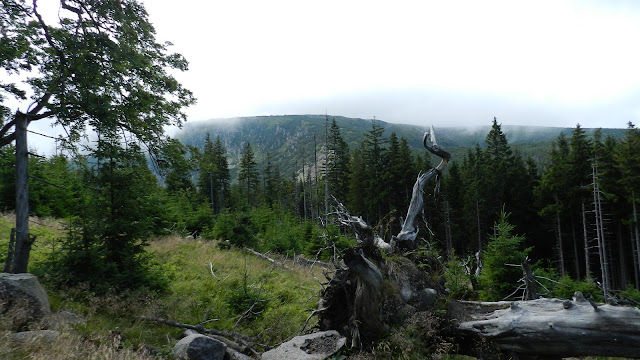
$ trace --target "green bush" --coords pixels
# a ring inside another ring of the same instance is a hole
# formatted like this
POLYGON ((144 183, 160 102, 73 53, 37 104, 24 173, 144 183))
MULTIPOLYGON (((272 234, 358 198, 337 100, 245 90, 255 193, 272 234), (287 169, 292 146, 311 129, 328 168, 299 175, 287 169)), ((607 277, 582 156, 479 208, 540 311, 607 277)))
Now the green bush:
POLYGON ((558 298, 565 299, 571 299, 576 291, 580 291, 586 298, 592 298, 598 301, 602 298, 602 292, 593 281, 592 279, 588 279, 580 281, 575 280, 566 275, 557 281, 562 285, 557 284, 553 288, 551 295, 558 298))
POLYGON ((256 229, 249 216, 245 213, 235 213, 225 212, 218 215, 214 226, 212 230, 209 234, 212 238, 220 240, 229 240, 230 244, 240 247, 253 247, 257 244, 256 229))
POLYGON ((259 317, 268 307, 268 298, 266 297, 262 288, 255 288, 249 284, 248 273, 245 271, 243 278, 240 284, 236 284, 227 295, 226 302, 230 309, 237 314, 242 316, 245 320, 253 320, 259 317))
POLYGON ((477 294, 474 292, 471 279, 472 279, 473 274, 468 274, 465 269, 462 261, 458 257, 454 257, 448 261, 446 265, 446 269, 444 274, 446 287, 449 291, 451 298, 462 300, 474 300, 477 294))
POLYGON ((484 301, 494 301, 501 300, 508 296, 520 285, 519 280, 522 276, 522 271, 520 267, 509 266, 506 264, 521 264, 527 257, 532 248, 522 249, 525 238, 524 236, 512 235, 515 226, 508 222, 509 214, 503 209, 498 220, 494 225, 497 236, 490 241, 483 255, 483 265, 479 279, 481 287, 480 294, 480 299, 484 301))

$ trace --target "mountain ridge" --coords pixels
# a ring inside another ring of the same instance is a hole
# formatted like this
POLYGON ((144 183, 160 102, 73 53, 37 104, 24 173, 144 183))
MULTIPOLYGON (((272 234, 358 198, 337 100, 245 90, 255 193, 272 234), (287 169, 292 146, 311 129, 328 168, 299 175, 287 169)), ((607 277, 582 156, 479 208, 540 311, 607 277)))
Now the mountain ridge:
MULTIPOLYGON (((387 139, 393 131, 400 138, 405 137, 414 154, 423 154, 422 139, 424 132, 429 130, 429 123, 424 126, 416 125, 391 123, 376 119, 351 118, 337 115, 270 115, 202 120, 187 123, 173 136, 185 144, 202 148, 207 134, 214 140, 219 136, 227 151, 231 171, 233 176, 244 148, 249 141, 256 156, 256 161, 261 168, 269 161, 278 166, 282 175, 287 176, 300 171, 304 165, 314 164, 314 151, 319 164, 324 157, 325 121, 329 120, 328 125, 334 118, 340 128, 342 136, 349 145, 350 152, 357 147, 371 127, 373 121, 384 129, 383 138, 387 139)), ((506 135, 510 145, 525 156, 531 156, 542 165, 551 144, 561 132, 570 137, 573 128, 533 126, 529 125, 502 125, 502 130, 506 135)), ((478 144, 483 147, 485 138, 491 127, 490 119, 487 125, 468 127, 435 127, 438 143, 452 152, 454 160, 460 161, 468 149, 474 147, 478 144)), ((624 135, 624 129, 602 129, 603 136, 610 134, 616 137, 624 135)), ((596 128, 583 128, 588 135, 592 135, 596 128)))

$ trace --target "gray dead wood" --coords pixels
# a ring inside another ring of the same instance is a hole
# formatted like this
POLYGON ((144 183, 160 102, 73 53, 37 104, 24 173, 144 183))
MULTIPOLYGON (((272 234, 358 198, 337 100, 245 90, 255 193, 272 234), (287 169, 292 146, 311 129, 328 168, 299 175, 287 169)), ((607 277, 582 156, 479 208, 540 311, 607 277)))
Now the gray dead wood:
POLYGON ((290 270, 290 269, 287 265, 272 258, 266 255, 249 248, 245 248, 245 250, 254 255, 271 263, 276 266, 284 268, 288 270, 290 270))
POLYGON ((400 232, 392 241, 392 246, 397 245, 401 247, 411 249, 415 248, 415 242, 419 229, 419 216, 422 212, 424 205, 424 201, 423 190, 426 183, 435 176, 439 175, 446 166, 451 157, 449 153, 437 145, 433 126, 431 126, 430 133, 425 133, 423 137, 423 145, 428 151, 440 157, 442 162, 436 167, 431 169, 425 173, 419 175, 413 187, 411 200, 404 223, 400 232), (427 145, 430 140, 431 146, 427 145))
POLYGON ((454 312, 461 316, 456 325, 457 330, 491 341, 508 354, 523 357, 538 356, 548 358, 591 356, 600 356, 640 358, 640 310, 634 307, 591 304, 579 292, 573 300, 541 299, 511 303, 507 302, 486 303, 464 302, 457 302, 458 309, 454 312))
POLYGON ((198 333, 205 334, 220 341, 222 341, 229 346, 239 351, 250 353, 253 356, 258 356, 259 354, 251 345, 251 341, 246 337, 240 334, 221 331, 213 329, 208 329, 201 325, 195 325, 177 322, 172 320, 154 317, 144 316, 140 316, 140 320, 158 322, 170 326, 197 331, 198 333))

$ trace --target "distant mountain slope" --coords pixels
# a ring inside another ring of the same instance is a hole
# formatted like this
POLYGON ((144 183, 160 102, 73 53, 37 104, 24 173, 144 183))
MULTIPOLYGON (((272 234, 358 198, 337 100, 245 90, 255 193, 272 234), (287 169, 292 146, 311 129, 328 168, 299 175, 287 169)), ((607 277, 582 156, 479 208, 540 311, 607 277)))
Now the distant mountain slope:
MULTIPOLYGON (((219 136, 227 150, 231 169, 234 174, 244 146, 250 141, 260 167, 267 163, 267 153, 272 163, 277 164, 283 176, 290 176, 301 169, 303 163, 314 164, 314 133, 316 138, 316 144, 318 163, 324 158, 325 124, 325 115, 284 115, 282 116, 267 116, 218 119, 186 123, 183 129, 174 136, 183 143, 202 148, 208 132, 213 140, 219 136)), ((502 129, 506 133, 510 144, 525 155, 531 155, 540 162, 544 159, 552 141, 562 132, 570 136, 572 128, 564 128, 503 125, 502 129)), ((487 120, 488 125, 470 128, 456 127, 436 127, 438 143, 452 152, 454 160, 461 160, 468 148, 473 148, 477 143, 484 147, 484 140, 490 129, 491 118, 487 120)), ((349 144, 351 151, 357 147, 371 127, 372 120, 334 116, 329 116, 329 126, 334 118, 341 129, 342 136, 349 144)), ((423 153, 422 136, 431 124, 422 126, 388 123, 376 119, 377 124, 385 129, 383 137, 388 138, 393 131, 400 138, 404 136, 415 153, 423 153)), ((621 136, 625 130, 617 129, 603 129, 603 133, 621 136)), ((589 135, 596 129, 585 129, 589 135)))

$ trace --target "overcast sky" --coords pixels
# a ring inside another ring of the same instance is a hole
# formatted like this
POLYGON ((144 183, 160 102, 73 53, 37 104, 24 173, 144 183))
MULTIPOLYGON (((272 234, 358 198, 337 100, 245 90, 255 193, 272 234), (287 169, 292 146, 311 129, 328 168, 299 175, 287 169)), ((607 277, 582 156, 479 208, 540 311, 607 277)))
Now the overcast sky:
POLYGON ((174 42, 172 49, 184 55, 190 63, 190 71, 175 76, 198 97, 198 104, 186 110, 190 120, 254 115, 325 114, 378 119, 390 122, 462 126, 479 124, 488 125, 495 115, 502 124, 516 124, 573 127, 578 123, 585 127, 625 127, 628 121, 640 124, 640 1, 515 1, 348 1, 261 0, 257 1, 146 0, 145 4, 160 41, 174 42))
MULTIPOLYGON (((443 1, 265 0, 250 1, 234 0, 143 0, 159 41, 172 41, 171 51, 182 53, 190 63, 190 71, 174 73, 178 80, 195 93, 199 103, 185 110, 190 121, 256 115, 327 114, 421 125, 452 126, 489 125, 494 116, 504 125, 576 126, 625 128, 629 120, 640 126, 640 1, 496 0, 443 1)), ((44 122, 36 122, 29 129, 50 134, 60 133, 44 122)), ((59 10, 55 2, 41 4, 55 6, 47 10, 54 17, 59 10)), ((53 144, 37 146, 43 151, 53 151, 53 144)))

